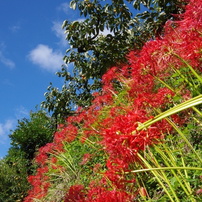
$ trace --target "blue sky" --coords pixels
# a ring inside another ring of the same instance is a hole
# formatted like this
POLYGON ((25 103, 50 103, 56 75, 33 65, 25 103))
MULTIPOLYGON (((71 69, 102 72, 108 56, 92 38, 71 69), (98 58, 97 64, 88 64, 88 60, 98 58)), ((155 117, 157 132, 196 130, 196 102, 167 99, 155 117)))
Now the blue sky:
MULTIPOLYGON (((61 27, 64 20, 74 21, 75 20, 82 20, 78 11, 75 11, 69 8, 69 1, 61 0, 0 0, 0 84, 0 154, 0 158, 5 156, 10 146, 10 141, 8 135, 11 134, 11 130, 15 130, 17 124, 17 120, 24 118, 28 118, 30 111, 35 111, 37 105, 39 106, 41 102, 45 99, 44 94, 51 81, 55 87, 61 88, 63 84, 63 79, 55 75, 63 63, 62 59, 65 54, 66 49, 68 49, 68 43, 65 39, 64 31, 61 27)), ((110 32, 106 30, 101 34, 105 34, 104 35, 110 32)))
POLYGON ((0 127, 0 158, 6 155, 8 148, 10 147, 8 135, 11 133, 10 130, 14 130, 17 124, 17 120, 25 117, 29 117, 30 110, 35 110, 36 105, 39 105, 44 99, 44 94, 50 82, 52 82, 54 86, 61 87, 63 83, 63 79, 56 77, 55 72, 60 69, 60 68, 63 63, 62 59, 68 46, 67 42, 65 40, 64 32, 61 28, 62 22, 67 19, 72 21, 78 18, 77 12, 72 10, 68 6, 70 1, 54 0, 0 0, 0 73, 0 127))

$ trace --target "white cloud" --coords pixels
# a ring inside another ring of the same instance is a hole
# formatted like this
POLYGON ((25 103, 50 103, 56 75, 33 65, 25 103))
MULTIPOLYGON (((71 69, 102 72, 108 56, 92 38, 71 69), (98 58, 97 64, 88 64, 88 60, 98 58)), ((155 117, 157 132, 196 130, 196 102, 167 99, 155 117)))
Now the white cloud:
POLYGON ((56 21, 54 21, 53 24, 52 29, 55 34, 59 39, 60 41, 59 40, 59 45, 66 46, 67 46, 67 42, 65 38, 65 34, 63 29, 62 28, 62 22, 56 21))
POLYGON ((6 78, 2 80, 1 83, 2 84, 6 86, 15 87, 15 86, 11 80, 6 78))
POLYGON ((71 10, 69 4, 70 3, 64 3, 60 4, 60 6, 58 8, 58 10, 62 10, 64 13, 69 14, 69 13, 71 10))
POLYGON ((18 107, 15 111, 16 111, 15 114, 16 119, 20 120, 21 119, 27 117, 29 117, 30 111, 29 113, 29 109, 28 111, 24 106, 22 106, 18 107))
POLYGON ((12 32, 17 32, 22 28, 18 25, 14 25, 9 28, 12 32))
POLYGON ((60 69, 63 62, 62 57, 63 59, 63 54, 59 51, 55 51, 47 45, 39 44, 35 49, 31 50, 28 56, 29 60, 35 64, 40 66, 42 68, 48 71, 53 72, 54 72, 60 69))
POLYGON ((25 107, 21 106, 15 110, 16 112, 14 117, 0 122, 0 158, 3 158, 6 154, 10 147, 10 140, 9 135, 13 133, 12 132, 16 130, 16 126, 18 125, 18 120, 23 120, 21 119, 29 117, 29 112, 25 107))
POLYGON ((15 67, 15 63, 10 59, 5 57, 2 51, 0 49, 0 62, 7 66, 8 67, 12 69, 15 67))
POLYGON ((0 123, 0 141, 1 145, 2 143, 6 143, 4 142, 8 139, 8 135, 13 128, 14 130, 14 128, 16 124, 16 120, 12 119, 10 119, 6 120, 4 123, 0 123))
POLYGON ((114 35, 113 32, 109 32, 111 31, 105 28, 102 32, 99 33, 102 35, 107 36, 109 34, 114 35))

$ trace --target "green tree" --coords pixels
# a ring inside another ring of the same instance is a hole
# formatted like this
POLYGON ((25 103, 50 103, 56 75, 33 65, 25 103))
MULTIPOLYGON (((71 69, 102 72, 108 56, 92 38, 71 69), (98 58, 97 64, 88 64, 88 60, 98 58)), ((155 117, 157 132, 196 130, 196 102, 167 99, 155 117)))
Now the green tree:
POLYGON ((6 157, 0 161, 0 202, 5 202, 21 201, 25 197, 30 186, 27 180, 27 176, 35 172, 36 167, 33 161, 35 154, 41 146, 43 146, 49 142, 52 142, 53 136, 56 129, 55 125, 55 121, 42 110, 38 110, 40 111, 30 113, 30 117, 18 121, 18 124, 15 130, 11 132, 10 136, 11 142, 11 146, 6 157))
POLYGON ((30 119, 25 118, 21 120, 18 121, 18 124, 16 129, 9 136, 11 140, 11 149, 15 148, 25 153, 25 158, 29 160, 32 160, 37 149, 43 146, 47 143, 52 141, 54 130, 55 132, 55 123, 53 119, 47 115, 44 111, 40 110, 40 111, 30 113, 30 119))
POLYGON ((168 19, 174 19, 174 14, 183 12, 183 2, 180 0, 115 0, 108 1, 96 0, 72 0, 70 3, 70 7, 75 10, 79 11, 84 20, 71 22, 67 20, 65 20, 62 26, 65 31, 67 40, 70 47, 66 52, 64 59, 65 64, 57 75, 64 78, 65 83, 61 90, 58 89, 52 86, 52 84, 48 87, 48 91, 45 95, 46 100, 42 102, 42 106, 52 112, 54 117, 64 118, 70 114, 74 106, 80 106, 84 107, 90 105, 92 98, 92 92, 99 90, 101 86, 100 80, 102 76, 108 68, 114 65, 118 65, 126 62, 125 55, 132 49, 140 49, 144 43, 150 39, 161 36, 163 33, 163 26, 168 19), (69 72, 70 66, 71 63, 73 66, 73 70, 69 72), (106 30, 109 34, 104 34, 106 30))
POLYGON ((30 186, 27 180, 28 174, 28 161, 29 160, 25 159, 25 154, 19 150, 13 149, 9 151, 9 155, 0 161, 0 200, 1 202, 5 202, 22 201, 22 200, 27 194, 27 192, 30 187, 30 186))

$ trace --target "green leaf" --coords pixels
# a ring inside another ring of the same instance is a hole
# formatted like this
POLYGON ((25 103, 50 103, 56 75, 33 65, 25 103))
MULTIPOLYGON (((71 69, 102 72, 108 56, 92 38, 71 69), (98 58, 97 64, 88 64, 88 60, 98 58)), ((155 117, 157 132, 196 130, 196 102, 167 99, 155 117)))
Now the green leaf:
POLYGON ((71 7, 74 11, 76 9, 77 3, 75 1, 71 1, 70 4, 70 9, 71 7))
POLYGON ((68 22, 69 21, 65 20, 62 25, 62 29, 63 29, 67 26, 68 22))
POLYGON ((133 3, 133 7, 138 10, 140 10, 140 1, 139 0, 135 0, 133 3))
POLYGON ((199 95, 199 96, 192 98, 184 102, 173 107, 166 111, 161 113, 152 119, 149 120, 143 123, 141 123, 137 129, 137 130, 141 130, 146 128, 153 124, 153 123, 157 123, 156 122, 168 117, 169 116, 170 116, 186 109, 193 107, 197 105, 202 104, 202 95, 199 95))

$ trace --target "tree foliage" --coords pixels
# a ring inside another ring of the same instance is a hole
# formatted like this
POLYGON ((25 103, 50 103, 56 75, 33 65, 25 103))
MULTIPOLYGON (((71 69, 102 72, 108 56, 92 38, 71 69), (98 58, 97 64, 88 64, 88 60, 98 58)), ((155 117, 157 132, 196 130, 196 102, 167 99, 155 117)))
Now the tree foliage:
POLYGON ((25 157, 24 153, 18 150, 14 149, 10 149, 9 154, 9 155, 0 161, 0 201, 12 202, 15 201, 22 201, 23 198, 27 195, 27 191, 30 187, 30 186, 27 181, 28 174, 28 161, 25 157))
POLYGON ((11 142, 11 149, 14 148, 19 150, 25 153, 25 155, 28 160, 32 160, 34 156, 34 154, 37 150, 39 148, 47 143, 52 141, 53 134, 55 130, 53 120, 49 117, 48 117, 44 111, 39 111, 37 112, 31 112, 30 115, 30 119, 25 118, 21 120, 18 121, 18 124, 16 129, 12 132, 10 136, 11 142))
POLYGON ((30 113, 30 117, 18 121, 17 127, 10 135, 11 142, 11 146, 6 157, 0 161, 0 201, 12 202, 15 201, 21 201, 25 197, 30 186, 27 180, 28 175, 35 173, 36 167, 33 163, 33 159, 35 155, 39 148, 52 141, 53 136, 55 129, 55 121, 50 117, 43 111, 39 109, 39 111, 30 113))
POLYGON ((70 3, 70 7, 80 13, 82 20, 72 21, 65 20, 62 26, 65 31, 67 40, 70 46, 67 50, 64 59, 65 64, 57 75, 64 78, 65 83, 62 89, 60 90, 50 85, 48 91, 45 95, 46 99, 42 104, 42 106, 49 110, 56 117, 66 117, 72 109, 73 106, 89 106, 92 99, 92 92, 100 89, 101 85, 100 80, 102 76, 108 68, 114 65, 119 65, 126 61, 124 56, 132 49, 140 49, 144 43, 150 39, 163 35, 163 26, 168 19, 174 20, 175 16, 174 14, 183 12, 183 4, 181 0, 113 0, 109 1, 95 0, 72 0, 70 3), (71 69, 73 65, 73 71, 71 69))

